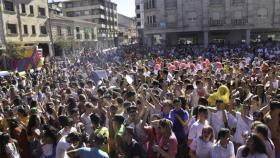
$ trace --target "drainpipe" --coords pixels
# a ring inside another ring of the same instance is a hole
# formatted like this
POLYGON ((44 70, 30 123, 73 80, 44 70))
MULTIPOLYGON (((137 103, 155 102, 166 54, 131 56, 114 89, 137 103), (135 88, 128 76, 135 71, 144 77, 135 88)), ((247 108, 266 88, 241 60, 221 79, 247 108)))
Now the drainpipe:
MULTIPOLYGON (((54 47, 54 42, 52 32, 51 18, 49 10, 49 5, 48 8, 48 14, 49 12, 48 19, 49 31, 50 43, 53 54, 54 56, 55 52, 54 47)), ((48 0, 46 0, 46 1, 48 5, 48 0)))

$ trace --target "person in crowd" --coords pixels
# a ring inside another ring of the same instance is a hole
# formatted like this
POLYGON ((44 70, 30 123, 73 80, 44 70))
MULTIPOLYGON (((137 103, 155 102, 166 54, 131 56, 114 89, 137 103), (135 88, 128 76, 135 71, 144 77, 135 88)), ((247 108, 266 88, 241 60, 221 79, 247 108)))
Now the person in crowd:
POLYGON ((265 145, 261 138, 258 135, 254 134, 250 134, 252 135, 248 135, 247 139, 246 137, 246 141, 245 145, 240 146, 237 151, 236 157, 239 158, 268 158, 268 156, 265 145))
POLYGON ((175 107, 174 109, 170 111, 169 116, 169 117, 172 122, 172 129, 175 134, 176 137, 178 142, 178 152, 176 157, 179 158, 180 158, 180 156, 184 157, 186 154, 187 140, 187 136, 185 132, 185 126, 187 126, 189 116, 188 112, 187 112, 181 108, 181 103, 179 99, 174 99, 173 103, 175 107))
POLYGON ((213 149, 215 138, 215 136, 213 128, 210 126, 204 126, 202 130, 201 136, 200 136, 194 140, 192 142, 190 145, 190 153, 191 158, 211 158, 211 152, 213 149))
POLYGON ((87 158, 93 157, 96 158, 109 158, 108 154, 100 149, 104 142, 107 138, 103 137, 104 136, 99 134, 95 135, 93 133, 90 137, 90 147, 82 147, 77 149, 71 150, 67 152, 67 155, 72 158, 72 157, 87 158))
POLYGON ((68 158, 67 151, 73 150, 74 149, 78 147, 80 142, 80 139, 78 133, 69 133, 69 134, 62 137, 57 144, 56 149, 56 158, 68 158))
POLYGON ((231 132, 230 130, 226 128, 222 128, 219 132, 218 134, 218 138, 216 143, 213 148, 212 153, 211 151, 212 158, 235 158, 235 154, 234 145, 232 141, 230 140, 231 138, 231 132))
POLYGON ((208 114, 208 110, 204 106, 200 106, 198 109, 198 119, 190 128, 188 138, 188 145, 190 145, 191 144, 194 139, 195 141, 195 139, 200 137, 202 133, 202 128, 203 130, 204 126, 209 125, 208 121, 207 120, 208 114))
POLYGON ((256 125, 253 129, 253 132, 259 136, 265 144, 267 153, 269 158, 275 158, 275 148, 274 144, 270 138, 269 139, 268 132, 268 127, 264 124, 260 124, 256 125))
POLYGON ((172 131, 172 124, 170 120, 166 119, 161 119, 159 122, 159 126, 158 126, 160 131, 161 137, 159 138, 159 142, 153 146, 153 150, 157 155, 158 157, 169 158, 175 158, 175 157, 177 153, 177 140, 175 135, 172 131))
POLYGON ((19 158, 21 157, 19 152, 16 146, 16 141, 11 138, 10 137, 8 133, 2 133, 1 131, 0 136, 1 141, 0 146, 1 153, 0 151, 1 157, 6 158, 19 158))
POLYGON ((100 123, 101 122, 100 118, 101 119, 99 115, 95 113, 93 114, 91 114, 90 117, 92 125, 93 131, 92 135, 102 135, 104 137, 104 141, 103 144, 100 149, 108 153, 109 149, 108 142, 109 136, 109 132, 108 128, 104 127, 102 127, 100 123))
POLYGON ((134 132, 134 128, 129 126, 125 128, 124 133, 123 139, 124 143, 124 147, 126 150, 125 149, 123 154, 122 154, 124 158, 144 158, 144 154, 142 146, 134 139, 133 140, 134 132))

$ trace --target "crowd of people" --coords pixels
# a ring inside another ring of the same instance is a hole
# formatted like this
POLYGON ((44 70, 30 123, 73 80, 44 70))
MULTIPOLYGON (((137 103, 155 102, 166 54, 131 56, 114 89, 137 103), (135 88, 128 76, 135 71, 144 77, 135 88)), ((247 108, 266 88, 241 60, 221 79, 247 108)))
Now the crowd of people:
POLYGON ((158 47, 149 49, 134 45, 121 47, 115 52, 105 52, 87 51, 75 57, 67 57, 63 60, 53 59, 49 60, 42 68, 26 72, 23 77, 17 73, 0 78, 0 158, 66 158, 70 157, 89 158, 214 158, 280 158, 280 82, 279 48, 266 46, 251 48, 212 47, 206 50, 193 46, 181 46, 169 49, 158 47), (92 77, 96 70, 105 70, 106 74, 99 77, 98 81, 92 77))

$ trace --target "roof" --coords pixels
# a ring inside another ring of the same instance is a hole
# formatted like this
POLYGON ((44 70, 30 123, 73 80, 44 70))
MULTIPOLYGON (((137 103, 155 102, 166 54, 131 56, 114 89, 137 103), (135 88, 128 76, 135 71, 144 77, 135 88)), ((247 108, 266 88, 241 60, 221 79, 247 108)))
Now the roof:
POLYGON ((91 22, 77 19, 72 17, 61 16, 57 15, 51 15, 51 17, 49 18, 56 20, 63 20, 77 22, 81 23, 85 23, 89 24, 96 25, 96 23, 91 22))

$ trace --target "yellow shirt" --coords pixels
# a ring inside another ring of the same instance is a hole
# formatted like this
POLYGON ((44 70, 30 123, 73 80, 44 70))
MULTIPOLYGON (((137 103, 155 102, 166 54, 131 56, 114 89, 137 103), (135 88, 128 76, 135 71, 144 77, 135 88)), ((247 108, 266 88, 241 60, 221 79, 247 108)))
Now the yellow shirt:
POLYGON ((109 149, 109 142, 108 144, 109 136, 109 132, 108 128, 104 127, 96 129, 94 133, 97 135, 100 134, 98 135, 103 135, 106 139, 106 140, 102 146, 101 145, 101 150, 107 153, 108 153, 109 149))

